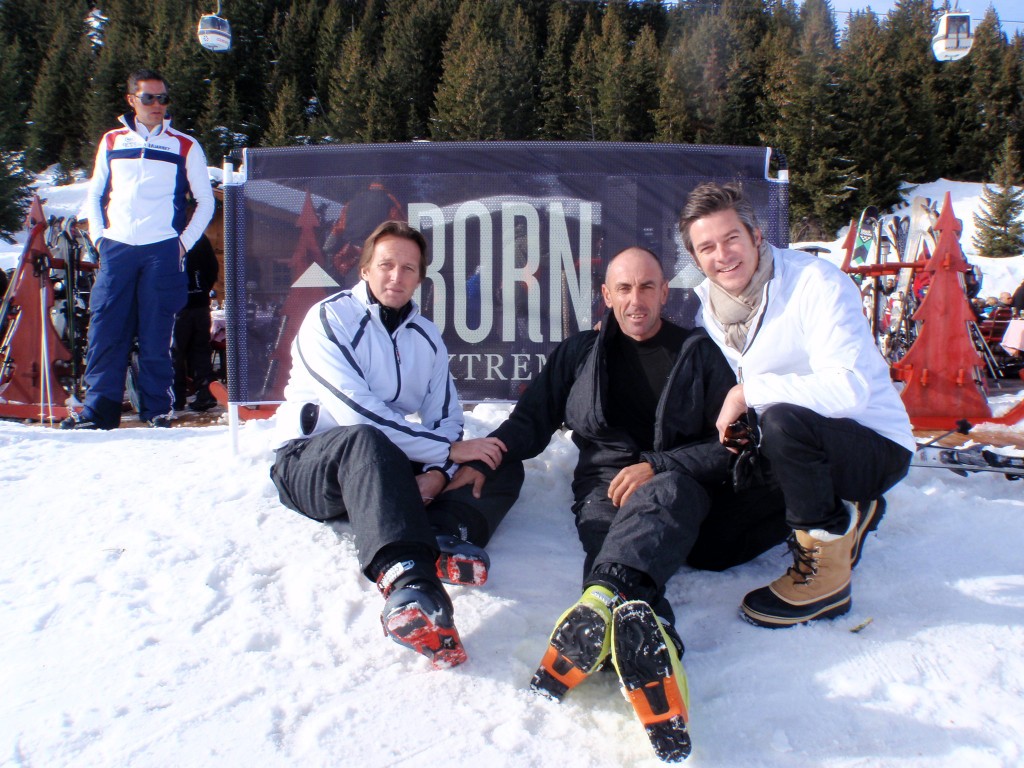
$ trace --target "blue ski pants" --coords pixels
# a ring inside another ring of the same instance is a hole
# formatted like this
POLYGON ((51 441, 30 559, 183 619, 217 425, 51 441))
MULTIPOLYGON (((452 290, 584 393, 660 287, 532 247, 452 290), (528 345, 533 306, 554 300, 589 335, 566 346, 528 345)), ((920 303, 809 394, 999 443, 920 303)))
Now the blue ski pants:
POLYGON ((97 244, 100 254, 100 266, 90 299, 90 320, 85 378, 87 393, 83 415, 109 430, 119 425, 129 358, 134 340, 139 339, 139 416, 144 422, 173 409, 173 381, 172 334, 175 315, 187 302, 187 279, 182 267, 179 240, 175 238, 152 244, 133 246, 101 237, 97 244))

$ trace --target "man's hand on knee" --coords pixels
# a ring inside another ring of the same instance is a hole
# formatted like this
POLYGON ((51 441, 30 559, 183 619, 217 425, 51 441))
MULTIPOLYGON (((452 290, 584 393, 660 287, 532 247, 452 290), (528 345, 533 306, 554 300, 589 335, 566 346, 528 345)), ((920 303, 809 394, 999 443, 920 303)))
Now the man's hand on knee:
POLYGON ((651 465, 646 462, 641 462, 622 469, 611 482, 609 486, 608 495, 614 505, 620 507, 625 504, 634 491, 653 477, 655 473, 651 465))
POLYGON ((501 463, 504 453, 507 449, 505 445, 500 439, 493 437, 486 437, 454 442, 451 446, 449 457, 454 463, 461 464, 475 460, 482 461, 492 469, 496 469, 501 463))
POLYGON ((458 469, 452 479, 444 489, 447 492, 464 486, 471 485, 473 498, 480 498, 486 479, 483 473, 471 467, 463 465, 458 469))

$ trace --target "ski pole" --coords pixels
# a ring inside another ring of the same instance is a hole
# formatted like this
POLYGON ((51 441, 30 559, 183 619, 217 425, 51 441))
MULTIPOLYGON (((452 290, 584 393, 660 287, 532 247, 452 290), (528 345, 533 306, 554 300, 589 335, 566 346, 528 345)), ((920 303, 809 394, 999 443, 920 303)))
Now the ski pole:
POLYGON ((46 328, 48 320, 47 316, 45 282, 45 273, 40 273, 40 280, 41 356, 40 364, 41 388, 40 417, 40 424, 44 424, 44 402, 49 409, 49 414, 52 422, 52 406, 50 392, 49 359, 46 328))
POLYGON ((917 446, 919 448, 928 447, 954 433, 967 435, 973 426, 970 422, 965 419, 959 419, 954 428, 944 433, 933 438, 928 441, 917 446))

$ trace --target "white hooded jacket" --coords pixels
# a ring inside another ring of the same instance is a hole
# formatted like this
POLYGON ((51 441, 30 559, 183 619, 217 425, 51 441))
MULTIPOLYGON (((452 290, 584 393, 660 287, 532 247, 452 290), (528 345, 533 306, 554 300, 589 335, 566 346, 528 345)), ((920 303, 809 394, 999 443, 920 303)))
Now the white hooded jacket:
POLYGON ((851 278, 832 264, 800 251, 778 249, 772 246, 775 273, 765 286, 761 308, 751 327, 743 353, 725 345, 724 329, 709 312, 708 279, 695 288, 702 304, 697 320, 721 348, 743 386, 745 400, 759 413, 772 404, 787 403, 802 406, 829 418, 849 418, 913 452, 916 446, 907 412, 891 380, 889 368, 874 344, 863 310, 860 293, 851 278))

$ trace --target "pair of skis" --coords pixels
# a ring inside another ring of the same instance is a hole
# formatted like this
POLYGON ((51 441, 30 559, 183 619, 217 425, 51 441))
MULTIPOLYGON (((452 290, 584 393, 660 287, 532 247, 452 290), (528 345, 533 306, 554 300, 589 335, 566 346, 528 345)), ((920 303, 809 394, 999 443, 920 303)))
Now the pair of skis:
MULTIPOLYGON (((911 264, 929 257, 935 246, 933 227, 939 216, 931 200, 915 196, 909 215, 881 216, 874 205, 864 209, 856 226, 849 266, 857 269, 892 262, 911 264)), ((854 273, 854 279, 861 288, 865 313, 879 348, 890 363, 900 360, 916 338, 912 317, 917 305, 914 281, 916 272, 912 267, 894 268, 897 278, 894 286, 882 285, 881 269, 866 279, 863 274, 854 273)))
POLYGON ((911 465, 915 466, 947 469, 962 476, 977 472, 995 472, 1003 474, 1008 480, 1019 480, 1024 477, 1024 456, 1015 456, 999 453, 989 447, 979 445, 966 448, 950 448, 931 445, 918 447, 911 465))

